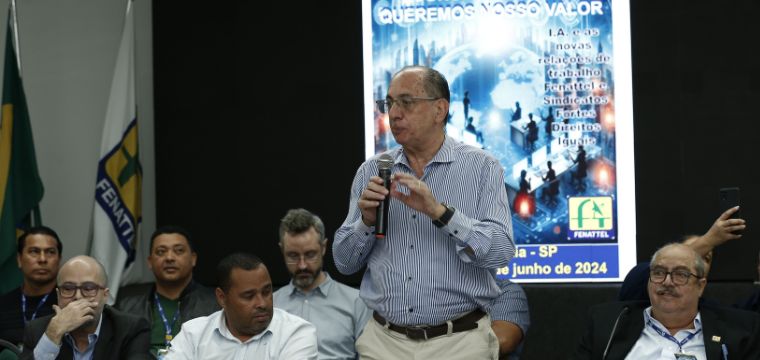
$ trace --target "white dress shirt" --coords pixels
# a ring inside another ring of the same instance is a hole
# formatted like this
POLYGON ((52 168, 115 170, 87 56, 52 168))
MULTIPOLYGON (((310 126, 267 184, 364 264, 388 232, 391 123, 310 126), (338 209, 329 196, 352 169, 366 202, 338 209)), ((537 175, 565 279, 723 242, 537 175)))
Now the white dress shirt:
POLYGON ((201 317, 185 322, 177 335, 171 342, 171 346, 165 359, 169 360, 182 359, 201 359, 205 360, 220 359, 292 359, 296 360, 305 359, 318 359, 316 330, 313 325, 297 316, 289 314, 282 310, 274 308, 273 317, 268 327, 262 332, 243 342, 233 336, 227 327, 223 310, 218 311, 206 317, 201 317))

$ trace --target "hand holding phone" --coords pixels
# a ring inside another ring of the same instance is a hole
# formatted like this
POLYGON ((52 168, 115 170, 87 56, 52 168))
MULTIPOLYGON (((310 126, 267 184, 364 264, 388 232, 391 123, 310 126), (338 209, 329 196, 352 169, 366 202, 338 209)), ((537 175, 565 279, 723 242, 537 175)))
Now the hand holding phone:
MULTIPOLYGON (((727 188, 721 188, 719 192, 720 198, 720 211, 723 213, 728 215, 725 220, 730 219, 739 219, 739 209, 732 210, 740 205, 740 191, 738 187, 729 187, 727 188)), ((735 230, 731 232, 736 235, 740 235, 742 233, 741 230, 735 230)), ((721 218, 725 217, 721 214, 721 218)))
MULTIPOLYGON (((724 212, 727 210, 740 205, 740 191, 738 187, 731 187, 727 188, 720 188, 720 211, 724 212)), ((738 211, 732 214, 731 218, 735 218, 739 217, 738 211)))

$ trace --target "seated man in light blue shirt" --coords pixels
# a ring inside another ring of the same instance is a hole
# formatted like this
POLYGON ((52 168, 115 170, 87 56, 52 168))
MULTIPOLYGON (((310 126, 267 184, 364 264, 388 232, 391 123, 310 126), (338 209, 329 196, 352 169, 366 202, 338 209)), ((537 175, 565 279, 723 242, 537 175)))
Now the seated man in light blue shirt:
POLYGON ((327 242, 324 225, 319 217, 304 209, 291 209, 281 221, 279 231, 279 245, 282 251, 286 265, 292 277, 292 282, 274 293, 274 305, 312 323, 318 328, 319 359, 353 359, 357 357, 355 343, 370 316, 370 311, 360 298, 358 290, 333 280, 322 267, 327 242))
POLYGON ((266 266, 254 255, 242 253, 235 253, 224 258, 217 267, 219 287, 215 290, 217 299, 223 309, 208 316, 195 318, 184 323, 180 331, 172 341, 165 359, 201 359, 205 360, 220 359, 317 359, 317 340, 315 327, 305 320, 273 307, 272 282, 266 266))
POLYGON ((149 352, 150 330, 147 320, 133 315, 121 312, 105 305, 110 290, 104 286, 108 283, 104 267, 96 260, 88 256, 78 256, 69 260, 61 267, 58 277, 58 305, 53 305, 55 314, 33 320, 25 328, 22 359, 86 359, 151 359, 149 352))

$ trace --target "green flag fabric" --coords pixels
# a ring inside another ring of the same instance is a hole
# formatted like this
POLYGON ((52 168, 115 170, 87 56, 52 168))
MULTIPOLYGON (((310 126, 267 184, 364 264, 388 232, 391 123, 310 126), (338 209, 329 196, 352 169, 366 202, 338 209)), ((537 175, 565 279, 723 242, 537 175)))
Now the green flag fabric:
POLYGON ((18 268, 16 259, 17 247, 17 236, 20 230, 31 225, 34 219, 34 226, 40 223, 38 206, 43 196, 44 188, 38 173, 30 121, 12 37, 13 32, 10 15, 9 18, 5 49, 5 61, 3 78, 2 111, 0 122, 0 280, 0 293, 5 293, 21 284, 21 274, 18 268))

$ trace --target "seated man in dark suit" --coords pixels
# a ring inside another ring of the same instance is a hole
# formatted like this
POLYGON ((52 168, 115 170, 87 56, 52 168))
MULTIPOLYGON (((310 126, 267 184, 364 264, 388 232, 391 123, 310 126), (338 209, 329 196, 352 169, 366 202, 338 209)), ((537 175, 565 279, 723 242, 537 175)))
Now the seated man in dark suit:
POLYGON ((53 306, 55 314, 39 318, 29 323, 25 329, 22 359, 151 359, 149 352, 149 327, 146 320, 127 313, 123 313, 105 305, 110 291, 105 286, 107 279, 103 266, 90 256, 77 256, 66 262, 60 269, 58 279, 58 305, 53 306))
POLYGON ((197 258, 189 232, 181 227, 173 226, 163 226, 153 232, 150 242, 150 252, 147 263, 155 277, 155 283, 131 285, 120 289, 115 306, 119 310, 144 317, 151 325, 151 351, 155 356, 160 349, 166 348, 172 339, 180 330, 182 323, 200 316, 206 316, 220 309, 213 290, 198 283, 193 280, 193 271, 197 258))
POLYGON ((682 244, 673 243, 663 247, 654 254, 650 263, 650 272, 648 288, 651 306, 644 302, 623 302, 602 304, 591 307, 588 331, 584 335, 574 359, 653 359, 666 358, 688 360, 705 359, 709 360, 728 359, 760 359, 760 314, 725 307, 700 304, 699 299, 705 289, 705 263, 701 256, 690 247, 682 244))

